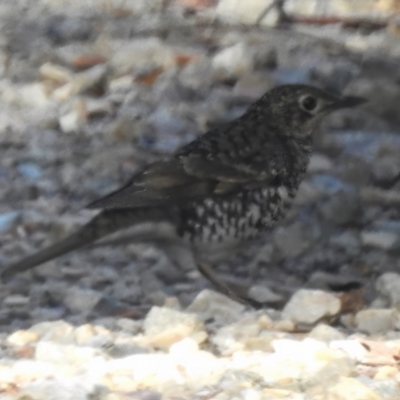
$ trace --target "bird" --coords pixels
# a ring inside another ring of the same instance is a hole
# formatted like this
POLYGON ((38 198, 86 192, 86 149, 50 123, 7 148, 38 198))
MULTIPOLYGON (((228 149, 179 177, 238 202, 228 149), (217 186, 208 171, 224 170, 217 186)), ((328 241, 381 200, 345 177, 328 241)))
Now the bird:
POLYGON ((1 280, 6 281, 16 274, 27 270, 74 250, 96 243, 121 230, 132 227, 143 227, 137 231, 136 239, 148 240, 152 238, 170 248, 188 253, 201 273, 221 292, 239 301, 258 307, 258 303, 245 296, 240 295, 216 276, 212 268, 213 263, 236 251, 240 247, 255 240, 264 232, 273 229, 286 213, 304 175, 313 149, 313 134, 324 117, 335 110, 357 106, 365 102, 365 98, 332 94, 314 86, 299 84, 287 84, 272 88, 248 108, 242 116, 224 125, 215 128, 201 135, 168 158, 146 166, 119 189, 88 205, 89 209, 99 210, 98 214, 76 232, 62 240, 3 269, 0 273, 1 280))

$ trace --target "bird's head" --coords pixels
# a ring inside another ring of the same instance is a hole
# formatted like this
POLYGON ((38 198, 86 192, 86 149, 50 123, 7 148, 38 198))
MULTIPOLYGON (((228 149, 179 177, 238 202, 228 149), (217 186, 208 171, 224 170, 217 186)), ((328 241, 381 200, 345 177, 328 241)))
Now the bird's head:
POLYGON ((278 129, 282 134, 299 138, 304 138, 309 137, 320 122, 324 116, 336 110, 356 106, 366 102, 366 99, 360 97, 350 96, 340 97, 311 86, 305 85, 284 85, 272 89, 263 96, 260 100, 258 106, 267 112, 266 116, 269 122, 273 121, 274 127, 278 129))

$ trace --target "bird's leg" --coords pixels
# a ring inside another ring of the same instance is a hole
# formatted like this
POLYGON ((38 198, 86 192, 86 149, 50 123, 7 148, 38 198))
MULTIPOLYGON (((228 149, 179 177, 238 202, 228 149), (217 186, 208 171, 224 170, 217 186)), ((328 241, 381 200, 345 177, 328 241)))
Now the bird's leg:
POLYGON ((234 300, 246 305, 251 305, 253 308, 258 309, 263 308, 263 305, 260 303, 247 297, 242 296, 237 293, 233 290, 226 284, 220 280, 212 270, 208 264, 203 262, 198 262, 197 265, 198 270, 202 273, 202 275, 214 285, 218 291, 230 297, 234 300))
POLYGON ((135 243, 146 243, 155 245, 161 249, 176 268, 177 266, 179 271, 186 272, 197 268, 199 271, 207 280, 211 282, 218 291, 237 301, 246 305, 250 305, 254 308, 259 309, 263 307, 262 304, 240 294, 235 290, 231 288, 219 278, 215 274, 207 263, 201 262, 196 262, 192 251, 187 247, 181 245, 177 242, 170 240, 154 239, 154 233, 147 235, 142 233, 140 234, 132 235, 115 239, 103 240, 91 245, 90 247, 130 244, 135 243))

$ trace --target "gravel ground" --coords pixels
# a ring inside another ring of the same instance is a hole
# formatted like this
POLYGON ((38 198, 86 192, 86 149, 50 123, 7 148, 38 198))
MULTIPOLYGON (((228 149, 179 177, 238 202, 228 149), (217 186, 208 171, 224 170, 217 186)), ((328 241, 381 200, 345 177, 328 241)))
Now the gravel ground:
MULTIPOLYGON (((262 8, 256 0, 243 9, 233 0, 209 1, 85 1, 45 1, 0 1, 0 266, 67 235, 94 215, 82 207, 119 186, 144 164, 162 158, 209 129, 238 117, 251 103, 272 86, 287 83, 310 83, 333 91, 365 96, 371 101, 360 109, 339 111, 327 119, 315 137, 316 149, 292 210, 282 225, 264 236, 255 247, 215 267, 218 275, 271 307, 255 312, 215 292, 197 271, 179 272, 162 252, 150 244, 95 248, 67 255, 14 278, 0 289, 0 399, 107 399, 185 399, 394 400, 400 398, 400 316, 397 308, 400 302, 400 145, 398 105, 400 101, 400 42, 395 29, 344 29, 336 25, 323 26, 295 25, 275 29, 276 15, 267 15, 259 26, 253 25, 262 8), (229 26, 224 20, 240 22, 229 26)), ((297 1, 288 1, 288 10, 296 12, 297 1)))

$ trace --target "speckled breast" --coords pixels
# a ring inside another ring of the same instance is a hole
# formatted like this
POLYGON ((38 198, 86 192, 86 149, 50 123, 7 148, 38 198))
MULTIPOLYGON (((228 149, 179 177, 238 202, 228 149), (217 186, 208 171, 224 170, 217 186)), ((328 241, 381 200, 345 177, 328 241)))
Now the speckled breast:
POLYGON ((182 210, 182 224, 179 234, 192 243, 222 242, 234 239, 245 240, 254 238, 258 233, 272 228, 283 215, 284 211, 283 201, 287 194, 287 190, 283 187, 277 188, 261 188, 240 192, 234 195, 222 198, 209 198, 201 201, 193 202, 185 206, 182 210))

